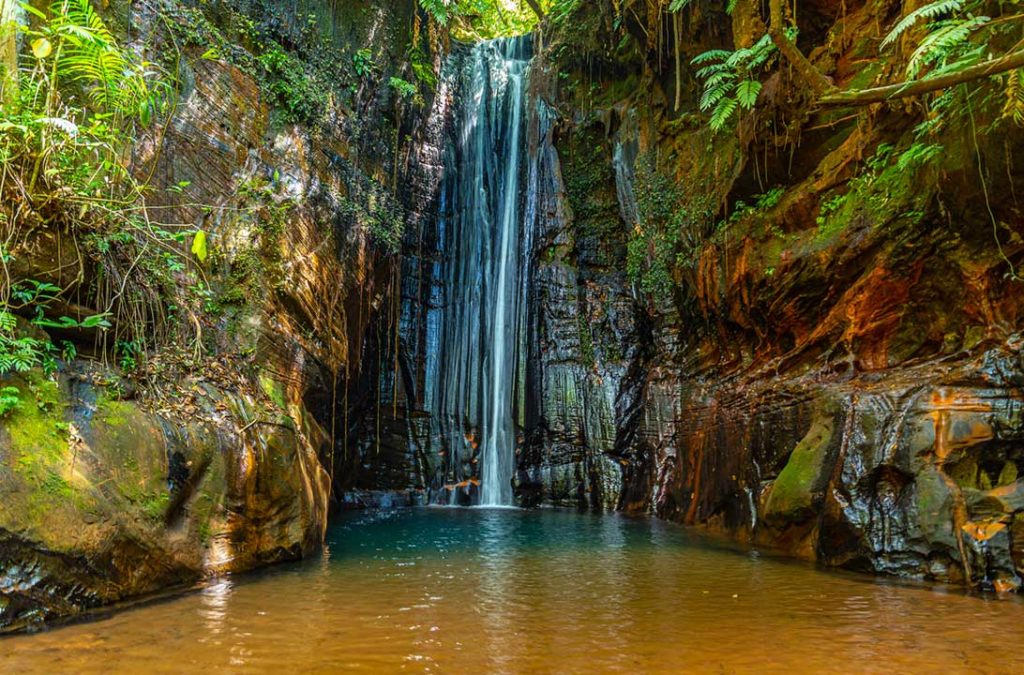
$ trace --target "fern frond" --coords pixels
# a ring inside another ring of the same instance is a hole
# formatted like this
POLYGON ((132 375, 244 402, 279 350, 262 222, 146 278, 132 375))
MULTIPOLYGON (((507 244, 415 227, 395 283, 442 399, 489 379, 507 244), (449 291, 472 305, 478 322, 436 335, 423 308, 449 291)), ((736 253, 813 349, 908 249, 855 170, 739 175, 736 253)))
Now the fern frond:
POLYGON ((705 89, 713 88, 728 82, 732 82, 736 80, 736 74, 732 71, 723 71, 712 74, 704 80, 704 85, 705 89))
POLYGON ((716 73, 723 72, 729 72, 729 70, 724 63, 715 63, 699 69, 695 74, 698 78, 704 79, 716 73))
POLYGON ((748 110, 754 107, 762 88, 761 82, 754 80, 747 80, 739 84, 737 91, 737 99, 740 106, 748 110))
POLYGON ((714 107, 731 94, 733 90, 733 84, 729 83, 706 89, 699 102, 699 106, 702 111, 706 111, 714 107))
POLYGON ((916 77, 925 66, 943 62, 955 53, 957 49, 966 46, 969 37, 972 32, 989 21, 989 17, 973 17, 966 20, 955 20, 944 22, 942 26, 928 34, 911 56, 907 68, 907 74, 912 78, 916 77))
POLYGON ((922 19, 934 20, 951 13, 962 10, 963 6, 962 0, 936 0, 915 10, 899 21, 883 40, 879 48, 883 50, 896 41, 904 33, 922 19))
POLYGON ((729 58, 731 52, 724 50, 717 49, 715 50, 711 50, 701 53, 691 60, 691 65, 697 66, 705 64, 711 61, 724 61, 729 58))
POLYGON ((1019 69, 1009 73, 1006 89, 1006 101, 1002 113, 1003 117, 1011 119, 1019 126, 1024 126, 1024 69, 1019 69))
POLYGON ((709 122, 711 129, 716 132, 720 131, 728 122, 735 112, 738 106, 738 101, 734 98, 723 98, 716 107, 709 122))

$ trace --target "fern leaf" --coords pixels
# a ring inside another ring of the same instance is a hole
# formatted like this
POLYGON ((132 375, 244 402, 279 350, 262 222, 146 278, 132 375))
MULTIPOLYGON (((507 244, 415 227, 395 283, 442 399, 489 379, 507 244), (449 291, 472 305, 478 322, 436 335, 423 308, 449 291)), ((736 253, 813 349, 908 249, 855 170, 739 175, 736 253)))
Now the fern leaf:
POLYGON ((736 94, 738 102, 740 106, 748 110, 754 107, 762 88, 761 82, 754 80, 747 80, 739 84, 736 94))
POLYGON ((711 129, 716 133, 725 127, 737 109, 738 103, 735 98, 723 98, 716 107, 712 115, 710 122, 711 129))
POLYGON ((962 10, 963 6, 962 0, 936 0, 915 10, 899 21, 883 40, 879 48, 883 50, 893 43, 904 33, 916 24, 921 19, 933 20, 945 15, 962 10))
POLYGON ((707 89, 706 89, 698 105, 702 111, 706 111, 718 105, 720 102, 731 94, 734 86, 730 83, 707 89))
POLYGON ((928 65, 942 62, 954 54, 957 49, 966 46, 969 37, 972 32, 989 21, 989 17, 974 17, 966 20, 950 21, 928 35, 913 53, 908 63, 907 70, 908 76, 915 77, 928 65))
POLYGON ((709 77, 713 74, 721 72, 729 72, 729 70, 724 63, 715 63, 699 69, 695 73, 697 77, 703 79, 709 77))
POLYGON ((711 61, 724 61, 729 58, 731 52, 724 50, 717 49, 715 50, 709 50, 698 55, 691 61, 691 65, 697 66, 705 64, 711 61))
POLYGON ((1024 126, 1024 69, 1019 69, 1009 73, 1006 89, 1006 101, 1002 113, 1003 117, 1011 119, 1019 126, 1024 126))

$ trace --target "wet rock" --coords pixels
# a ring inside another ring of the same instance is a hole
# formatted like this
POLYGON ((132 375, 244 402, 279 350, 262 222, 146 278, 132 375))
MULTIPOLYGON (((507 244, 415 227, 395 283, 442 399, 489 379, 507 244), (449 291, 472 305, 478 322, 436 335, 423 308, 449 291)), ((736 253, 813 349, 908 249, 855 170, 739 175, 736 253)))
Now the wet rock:
MULTIPOLYGON (((190 422, 163 416, 120 398, 103 387, 61 377, 54 381, 34 374, 8 381, 23 391, 36 393, 0 424, 0 456, 6 469, 0 473, 0 488, 6 497, 0 505, 0 593, 0 631, 36 626, 46 619, 72 616, 103 605, 193 583, 211 575, 247 570, 259 565, 302 557, 319 547, 326 527, 329 480, 317 457, 323 432, 311 419, 289 428, 262 425, 242 432, 212 422, 213 404, 190 422)), ((254 402, 219 391, 217 399, 251 416, 254 402)))

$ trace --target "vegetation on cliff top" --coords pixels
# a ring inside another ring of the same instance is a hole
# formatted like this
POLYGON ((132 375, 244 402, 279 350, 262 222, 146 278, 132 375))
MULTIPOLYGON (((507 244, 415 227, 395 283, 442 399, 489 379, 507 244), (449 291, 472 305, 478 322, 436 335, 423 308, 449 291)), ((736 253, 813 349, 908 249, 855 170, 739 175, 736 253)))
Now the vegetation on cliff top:
MULTIPOLYGON (((168 109, 173 94, 164 70, 122 48, 88 0, 57 0, 44 11, 23 4, 32 19, 20 29, 30 48, 19 70, 8 52, 0 79, 0 227, 3 233, 0 242, 0 372, 26 371, 39 365, 50 371, 57 357, 73 358, 77 347, 66 339, 58 349, 44 331, 99 332, 101 344, 144 344, 151 311, 145 300, 159 295, 160 278, 152 273, 154 259, 165 265, 178 265, 184 232, 172 232, 148 220, 144 209, 146 186, 133 172, 127 159, 137 134, 168 109), (77 258, 41 280, 29 277, 56 248, 58 262, 62 245, 76 252, 77 258), (70 297, 70 286, 78 286, 92 277, 96 313, 84 309, 70 297), (94 277, 85 267, 85 258, 98 264, 100 276, 94 277), (109 343, 103 333, 118 324, 109 343)), ((11 24, 5 24, 4 51, 13 51, 15 38, 11 24)))

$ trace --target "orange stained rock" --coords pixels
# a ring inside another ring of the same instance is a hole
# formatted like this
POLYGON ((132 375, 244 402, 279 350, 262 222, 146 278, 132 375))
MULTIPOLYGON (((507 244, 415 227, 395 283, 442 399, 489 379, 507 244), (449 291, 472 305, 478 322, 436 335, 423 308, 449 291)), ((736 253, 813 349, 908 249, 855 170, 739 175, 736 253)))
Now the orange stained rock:
POLYGON ((943 461, 955 450, 977 444, 994 438, 994 433, 989 423, 969 415, 971 413, 991 412, 991 404, 981 400, 977 397, 954 390, 938 389, 932 395, 930 403, 932 410, 930 414, 934 424, 935 438, 934 452, 939 461, 943 461), (954 424, 958 421, 968 422, 966 426, 954 424))
POLYGON ((868 276, 860 281, 848 297, 845 308, 846 327, 842 337, 847 344, 859 341, 858 354, 863 367, 870 369, 880 369, 888 366, 888 354, 891 337, 901 323, 910 291, 921 271, 921 264, 907 276, 893 276, 890 270, 881 266, 874 268, 868 276))
POLYGON ((976 522, 970 521, 963 525, 961 529, 969 536, 978 541, 982 542, 987 541, 1002 531, 1006 529, 1006 524, 996 521, 988 521, 976 522))

